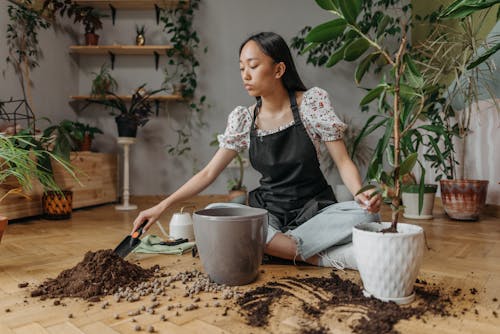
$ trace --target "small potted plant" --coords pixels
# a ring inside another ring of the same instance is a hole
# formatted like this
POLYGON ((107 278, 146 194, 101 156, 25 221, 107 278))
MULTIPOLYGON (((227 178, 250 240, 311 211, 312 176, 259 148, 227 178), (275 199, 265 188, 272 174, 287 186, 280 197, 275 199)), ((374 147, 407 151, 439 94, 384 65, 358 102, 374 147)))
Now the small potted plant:
POLYGON ((104 97, 107 92, 115 92, 118 87, 118 83, 111 74, 110 68, 106 62, 101 65, 99 72, 91 72, 94 76, 92 81, 91 92, 91 96, 99 96, 104 97))
POLYGON ((76 122, 75 121, 74 126, 81 134, 82 140, 77 142, 79 151, 89 151, 91 150, 92 142, 96 134, 103 134, 102 130, 96 127, 94 127, 88 124, 85 124, 80 122, 76 122))
POLYGON ((114 117, 117 124, 119 137, 136 137, 138 127, 146 124, 153 113, 150 97, 164 90, 163 88, 151 91, 145 90, 144 88, 147 84, 143 84, 134 90, 130 102, 112 92, 107 93, 112 96, 108 99, 90 99, 89 101, 94 103, 103 105, 112 109, 111 113, 114 117))
POLYGON ((80 22, 84 25, 85 31, 85 45, 98 45, 99 40, 99 36, 95 31, 102 29, 103 25, 101 19, 101 18, 109 16, 99 12, 92 7, 77 7, 74 13, 74 23, 78 23, 80 22))

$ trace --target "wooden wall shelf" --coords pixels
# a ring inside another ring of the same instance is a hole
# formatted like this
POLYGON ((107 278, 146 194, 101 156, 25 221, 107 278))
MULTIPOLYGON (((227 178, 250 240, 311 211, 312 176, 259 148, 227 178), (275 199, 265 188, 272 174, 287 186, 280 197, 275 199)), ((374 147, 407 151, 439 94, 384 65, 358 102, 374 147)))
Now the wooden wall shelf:
POLYGON ((178 0, 138 0, 140 1, 131 0, 73 0, 73 2, 83 6, 90 6, 96 8, 108 8, 112 6, 117 9, 154 9, 156 5, 161 8, 170 8, 183 7, 189 5, 189 0, 182 1, 178 0))
POLYGON ((159 56, 167 53, 167 51, 173 48, 171 45, 146 45, 142 46, 132 45, 108 45, 86 46, 75 45, 70 47, 70 53, 74 54, 89 55, 110 55, 111 67, 114 70, 115 55, 154 55, 155 59, 155 68, 158 69, 159 60, 159 56))
MULTIPOLYGON (((149 100, 161 102, 176 101, 182 101, 184 98, 180 95, 155 95, 148 98, 149 100)), ((104 97, 85 95, 79 95, 75 96, 70 96, 70 99, 76 101, 88 101, 89 99, 100 100, 107 99, 111 100, 112 99, 116 99, 116 97, 112 95, 107 95, 104 97)), ((130 95, 124 95, 122 96, 118 96, 122 99, 126 101, 131 101, 132 96, 130 95)))

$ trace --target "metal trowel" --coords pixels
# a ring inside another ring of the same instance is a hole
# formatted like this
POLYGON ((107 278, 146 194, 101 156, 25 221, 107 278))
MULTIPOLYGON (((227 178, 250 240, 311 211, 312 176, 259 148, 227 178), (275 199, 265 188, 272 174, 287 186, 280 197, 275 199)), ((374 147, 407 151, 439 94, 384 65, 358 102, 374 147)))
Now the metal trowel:
POLYGON ((132 235, 129 235, 123 239, 119 245, 114 249, 114 253, 123 258, 124 258, 134 249, 140 244, 140 237, 142 236, 144 227, 145 227, 148 222, 148 220, 147 220, 142 223, 132 235))

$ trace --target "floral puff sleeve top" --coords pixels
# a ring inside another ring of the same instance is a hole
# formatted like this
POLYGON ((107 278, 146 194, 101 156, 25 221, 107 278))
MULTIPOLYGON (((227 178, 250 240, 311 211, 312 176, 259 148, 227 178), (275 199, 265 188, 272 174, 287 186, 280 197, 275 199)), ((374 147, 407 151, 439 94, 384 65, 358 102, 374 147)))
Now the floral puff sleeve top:
MULTIPOLYGON (((299 113, 307 132, 317 150, 321 141, 335 141, 343 138, 343 133, 347 126, 338 117, 335 113, 332 106, 327 92, 320 88, 314 87, 304 92, 301 104, 299 108, 299 113)), ((224 134, 218 135, 219 147, 234 150, 238 152, 242 152, 248 148, 250 140, 250 130, 252 122, 253 107, 238 106, 229 115, 226 129, 224 134)), ((293 121, 276 129, 270 130, 261 130, 257 129, 257 135, 262 136, 281 131, 295 123, 293 121)))

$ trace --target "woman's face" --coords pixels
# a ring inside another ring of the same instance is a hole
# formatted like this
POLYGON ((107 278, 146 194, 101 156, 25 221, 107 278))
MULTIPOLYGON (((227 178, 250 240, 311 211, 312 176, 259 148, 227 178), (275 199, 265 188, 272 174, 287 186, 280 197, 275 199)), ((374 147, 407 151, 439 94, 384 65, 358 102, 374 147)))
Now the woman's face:
POLYGON ((271 57, 262 52, 257 43, 251 40, 245 44, 241 51, 239 65, 242 79, 245 88, 251 96, 264 96, 270 93, 275 89, 276 85, 281 85, 281 76, 279 64, 276 64, 271 57))

